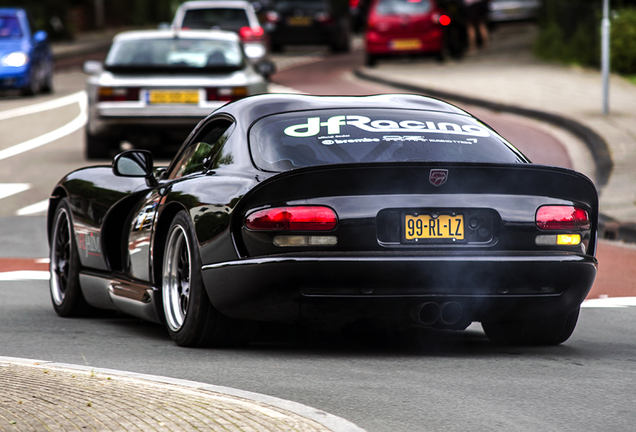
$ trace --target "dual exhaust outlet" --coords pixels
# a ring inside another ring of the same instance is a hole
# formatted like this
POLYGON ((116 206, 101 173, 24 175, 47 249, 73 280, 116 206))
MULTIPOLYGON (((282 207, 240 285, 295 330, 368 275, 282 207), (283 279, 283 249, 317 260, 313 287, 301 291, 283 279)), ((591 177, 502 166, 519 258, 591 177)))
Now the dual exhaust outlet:
POLYGON ((429 326, 440 322, 445 325, 455 325, 460 321, 463 315, 463 307, 457 302, 446 302, 439 304, 435 302, 427 302, 418 305, 413 309, 412 318, 419 324, 429 326))

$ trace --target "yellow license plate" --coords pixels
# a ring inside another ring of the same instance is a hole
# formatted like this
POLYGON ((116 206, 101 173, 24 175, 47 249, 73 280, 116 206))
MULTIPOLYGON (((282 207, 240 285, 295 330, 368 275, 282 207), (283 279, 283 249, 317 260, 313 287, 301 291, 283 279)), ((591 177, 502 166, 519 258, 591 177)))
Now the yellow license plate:
POLYGON ((396 50, 416 50, 421 49, 421 41, 418 39, 398 39, 390 41, 390 45, 391 49, 396 50))
POLYGON ((411 215, 407 214, 404 221, 405 225, 405 240, 412 241, 422 239, 430 240, 431 239, 447 239, 464 240, 464 222, 463 215, 440 215, 435 218, 430 215, 411 215))
POLYGON ((287 20, 287 24, 291 26, 310 26, 312 23, 312 18, 307 16, 303 16, 301 17, 289 17, 287 20))
POLYGON ((148 102, 151 104, 198 104, 199 100, 199 92, 195 90, 178 91, 172 90, 150 90, 148 96, 148 102))

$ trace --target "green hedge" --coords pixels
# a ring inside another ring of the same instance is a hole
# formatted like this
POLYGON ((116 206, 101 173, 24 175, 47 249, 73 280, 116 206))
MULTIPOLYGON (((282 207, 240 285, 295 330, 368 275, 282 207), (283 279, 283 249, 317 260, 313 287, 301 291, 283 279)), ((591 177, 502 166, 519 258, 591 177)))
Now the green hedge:
POLYGON ((610 48, 612 69, 623 74, 636 74, 636 7, 631 7, 617 11, 611 26, 611 46, 610 48))
MULTIPOLYGON (((586 66, 599 67, 601 52, 601 34, 602 0, 546 0, 543 7, 539 33, 534 48, 535 54, 541 58, 586 66)), ((612 0, 611 5, 618 8, 611 11, 611 66, 614 71, 625 74, 636 74, 636 0, 612 0)))

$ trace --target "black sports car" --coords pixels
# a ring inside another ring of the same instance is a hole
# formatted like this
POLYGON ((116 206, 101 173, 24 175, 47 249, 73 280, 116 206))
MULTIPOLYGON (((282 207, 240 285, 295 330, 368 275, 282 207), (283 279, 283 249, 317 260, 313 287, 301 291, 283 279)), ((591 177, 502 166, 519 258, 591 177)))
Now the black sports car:
POLYGON ((466 112, 439 100, 414 95, 385 95, 361 97, 332 97, 285 95, 258 95, 230 103, 212 113, 195 128, 168 167, 155 169, 150 152, 136 149, 119 154, 111 166, 85 168, 70 173, 55 186, 50 201, 48 221, 52 302, 59 316, 83 315, 92 308, 113 309, 153 322, 165 322, 172 339, 181 346, 215 345, 248 342, 255 321, 309 322, 320 326, 361 321, 399 328, 417 325, 461 330, 478 320, 492 342, 508 344, 558 344, 568 339, 575 327, 581 305, 596 276, 597 192, 591 180, 572 170, 533 164, 501 136, 466 112))

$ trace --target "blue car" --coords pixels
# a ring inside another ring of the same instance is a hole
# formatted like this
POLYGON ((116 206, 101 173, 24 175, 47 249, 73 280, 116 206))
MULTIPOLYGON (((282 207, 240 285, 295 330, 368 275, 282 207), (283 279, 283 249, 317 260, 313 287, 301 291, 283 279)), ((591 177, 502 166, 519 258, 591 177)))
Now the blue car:
POLYGON ((16 8, 0 8, 0 89, 18 89, 25 95, 33 95, 39 92, 52 92, 53 58, 47 34, 45 31, 37 31, 32 19, 24 9, 16 8))

